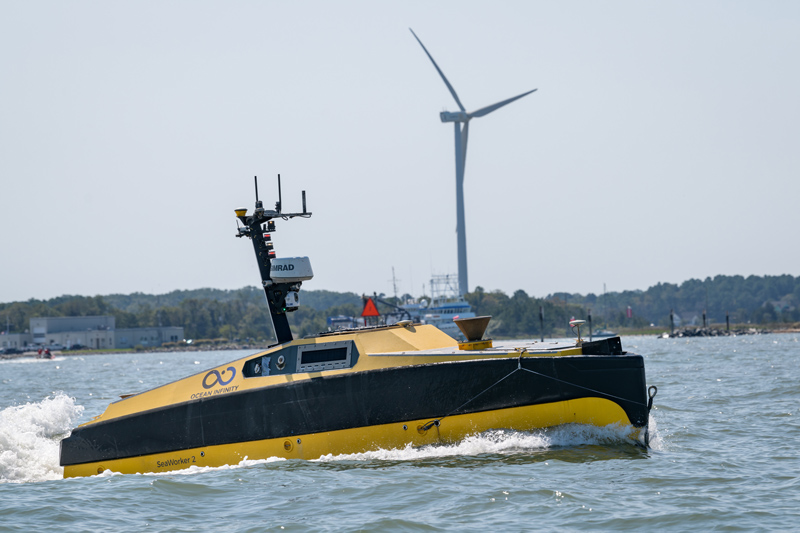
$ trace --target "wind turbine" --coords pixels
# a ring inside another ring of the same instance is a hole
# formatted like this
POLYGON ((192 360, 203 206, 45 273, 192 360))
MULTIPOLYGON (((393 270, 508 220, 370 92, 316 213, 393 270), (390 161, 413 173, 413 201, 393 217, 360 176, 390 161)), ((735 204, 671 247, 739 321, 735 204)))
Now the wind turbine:
POLYGON ((431 55, 411 28, 409 29, 421 46, 441 77, 459 107, 460 112, 452 112, 444 111, 439 114, 442 122, 454 122, 455 136, 456 191, 458 266, 459 295, 465 295, 468 291, 467 257, 466 246, 465 223, 463 191, 463 184, 466 159, 469 125, 471 119, 484 116, 537 90, 535 89, 475 111, 467 113, 456 92, 431 55))

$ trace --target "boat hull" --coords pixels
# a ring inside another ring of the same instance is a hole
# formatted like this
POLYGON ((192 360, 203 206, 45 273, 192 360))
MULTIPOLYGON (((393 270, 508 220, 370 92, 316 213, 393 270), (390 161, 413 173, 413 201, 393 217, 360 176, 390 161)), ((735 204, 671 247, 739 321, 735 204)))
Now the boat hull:
POLYGON ((162 406, 77 428, 61 443, 61 460, 65 477, 93 475, 108 469, 124 473, 169 471, 194 466, 216 466, 272 457, 313 459, 328 454, 356 453, 373 449, 455 442, 467 436, 492 429, 530 430, 569 423, 631 426, 633 431, 646 426, 648 418, 644 365, 641 356, 628 354, 617 356, 514 357, 445 362, 337 374, 317 373, 310 379, 162 406))
POLYGON ((121 473, 165 472, 196 467, 216 467, 238 464, 245 459, 254 460, 275 458, 284 459, 315 459, 328 455, 352 454, 381 449, 397 449, 410 445, 416 447, 428 445, 456 443, 468 436, 499 428, 513 428, 517 431, 528 431, 571 423, 593 425, 602 427, 617 424, 630 427, 629 437, 634 440, 640 439, 641 428, 635 428, 630 424, 624 411, 614 402, 597 398, 583 398, 561 402, 512 408, 447 417, 427 430, 422 429, 431 419, 424 419, 343 430, 194 448, 121 459, 106 460, 65 466, 64 477, 92 476, 108 470, 121 473))

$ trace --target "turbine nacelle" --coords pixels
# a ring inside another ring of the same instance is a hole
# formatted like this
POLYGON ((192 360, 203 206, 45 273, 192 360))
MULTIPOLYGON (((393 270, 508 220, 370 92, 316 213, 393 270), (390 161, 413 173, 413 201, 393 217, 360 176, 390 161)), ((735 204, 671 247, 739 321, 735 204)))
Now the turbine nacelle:
POLYGON ((465 112, 454 112, 444 111, 440 113, 440 118, 443 123, 452 122, 458 122, 465 123, 472 118, 465 112))

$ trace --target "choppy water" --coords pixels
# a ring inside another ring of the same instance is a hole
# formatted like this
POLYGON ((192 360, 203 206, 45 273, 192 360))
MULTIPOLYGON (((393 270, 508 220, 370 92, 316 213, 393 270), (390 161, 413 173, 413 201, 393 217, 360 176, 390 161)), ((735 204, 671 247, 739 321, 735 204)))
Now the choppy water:
POLYGON ((146 475, 105 475, 63 481, 58 463, 58 439, 76 424, 98 414, 120 394, 143 390, 239 357, 243 352, 209 352, 61 357, 53 361, 16 360, 0 361, 0 530, 23 531, 42 529, 141 531, 386 530, 522 530, 555 528, 561 530, 793 530, 800 527, 800 423, 800 335, 786 334, 743 337, 669 340, 638 337, 623 338, 624 348, 645 355, 649 383, 660 388, 651 417, 652 449, 644 450, 626 442, 614 428, 565 427, 530 433, 499 431, 469 438, 453 446, 379 451, 359 455, 324 457, 315 461, 248 461, 228 467, 146 475))

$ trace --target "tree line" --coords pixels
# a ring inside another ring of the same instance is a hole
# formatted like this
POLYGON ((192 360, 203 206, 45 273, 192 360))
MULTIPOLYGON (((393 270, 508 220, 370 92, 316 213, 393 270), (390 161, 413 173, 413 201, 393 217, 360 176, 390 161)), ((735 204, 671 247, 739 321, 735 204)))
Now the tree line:
MULTIPOLYGON (((568 321, 572 318, 586 319, 591 312, 595 329, 625 327, 641 328, 654 324, 668 328, 671 309, 682 324, 697 323, 705 310, 709 322, 724 323, 727 312, 732 323, 741 324, 748 323, 757 324, 800 321, 800 277, 784 276, 718 276, 701 280, 692 279, 679 284, 660 283, 644 291, 611 292, 604 295, 564 293, 555 293, 543 298, 532 297, 520 289, 509 296, 500 290, 486 291, 480 286, 465 296, 476 314, 493 316, 487 334, 496 338, 563 336, 568 334, 568 321), (545 322, 540 322, 540 310, 545 322)), ((182 326, 187 339, 213 339, 270 341, 273 337, 263 290, 255 286, 235 290, 200 289, 193 291, 175 291, 162 295, 143 294, 94 296, 62 296, 46 300, 0 303, 0 331, 26 332, 31 317, 114 315, 117 328, 165 326, 182 326)), ((291 328, 299 338, 327 330, 327 317, 336 315, 359 316, 363 308, 362 298, 356 294, 330 291, 300 291, 300 309, 289 315, 291 328)), ((405 295, 397 299, 381 296, 384 300, 398 304, 411 296, 405 295)), ((383 314, 392 308, 378 305, 383 314)))
POLYGON ((603 316, 611 326, 654 324, 665 327, 669 325, 669 316, 672 311, 682 325, 699 324, 705 311, 708 322, 724 324, 727 316, 732 323, 742 324, 791 323, 800 321, 800 278, 790 275, 768 276, 733 276, 719 275, 705 280, 691 279, 680 284, 660 283, 645 290, 613 292, 602 295, 558 293, 547 296, 550 300, 574 303, 592 311, 595 316, 603 316), (626 318, 629 306, 634 320, 626 318))
MULTIPOLYGON (((178 291, 164 295, 148 295, 144 294, 97 296, 62 296, 47 300, 32 300, 0 304, 0 330, 12 333, 28 331, 30 317, 54 317, 111 315, 115 317, 116 328, 171 326, 183 327, 186 339, 225 339, 231 341, 250 341, 267 342, 275 338, 270 326, 269 314, 263 291, 255 287, 247 287, 233 291, 221 291, 214 289, 202 289, 198 291, 178 291)), ((325 330, 327 314, 356 314, 361 312, 361 298, 352 293, 337 293, 330 291, 306 291, 300 294, 303 305, 297 312, 290 314, 290 324, 296 335, 304 336, 325 330)))

